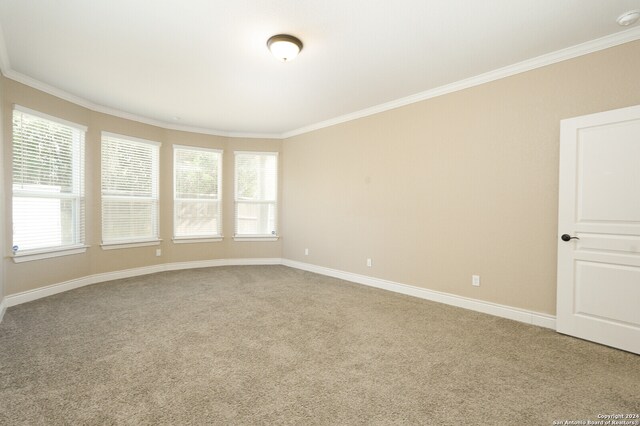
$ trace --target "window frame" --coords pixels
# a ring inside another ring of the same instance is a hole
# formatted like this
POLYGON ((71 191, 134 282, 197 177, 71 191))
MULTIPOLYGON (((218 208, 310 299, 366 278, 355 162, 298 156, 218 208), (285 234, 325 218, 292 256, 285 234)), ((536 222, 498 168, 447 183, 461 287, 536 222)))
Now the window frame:
MULTIPOLYGON (((11 120, 11 215, 13 224, 14 202, 15 197, 57 199, 74 200, 73 219, 73 228, 74 242, 69 244, 23 250, 18 252, 13 251, 10 257, 17 263, 43 259, 84 253, 89 246, 86 243, 86 134, 89 127, 16 104, 12 107, 11 120), (20 190, 16 192, 14 178, 15 128, 13 122, 15 111, 60 125, 68 127, 78 132, 79 139, 77 143, 72 145, 71 156, 72 174, 78 178, 73 177, 72 181, 78 183, 78 187, 73 189, 76 194, 60 193, 55 195, 38 191, 20 190)), ((14 238, 13 226, 11 236, 12 246, 16 246, 14 238)))
POLYGON ((102 131, 100 141, 100 185, 101 205, 100 209, 101 219, 101 246, 103 250, 107 250, 160 245, 162 240, 160 237, 160 203, 161 199, 160 194, 160 152, 162 143, 154 141, 106 131, 102 131), (134 238, 119 240, 105 241, 104 236, 105 217, 104 216, 104 203, 105 197, 103 185, 104 175, 104 165, 103 146, 105 137, 141 145, 149 145, 156 148, 155 151, 156 158, 152 158, 151 170, 156 173, 152 177, 152 194, 155 188, 156 197, 139 197, 116 195, 106 195, 107 198, 117 199, 119 198, 124 199, 128 198, 135 199, 149 199, 155 202, 155 215, 152 219, 152 225, 156 232, 156 235, 149 238, 134 238))
POLYGON ((177 244, 192 243, 218 242, 223 241, 223 170, 224 150, 220 149, 174 144, 173 147, 173 236, 173 242, 177 244), (204 235, 200 235, 180 236, 176 235, 177 214, 176 210, 177 192, 177 170, 176 163, 177 159, 176 150, 199 151, 214 153, 218 154, 218 171, 217 180, 218 186, 217 199, 208 201, 216 201, 218 205, 217 213, 218 227, 216 234, 204 235))
POLYGON ((279 155, 279 151, 234 151, 234 237, 234 241, 256 242, 263 241, 276 241, 280 238, 278 222, 279 220, 278 198, 280 173, 279 155), (275 234, 238 234, 238 203, 243 201, 238 199, 237 159, 239 155, 266 155, 275 157, 276 163, 275 171, 276 175, 275 177, 274 200, 258 200, 250 202, 257 203, 274 204, 274 222, 275 234))

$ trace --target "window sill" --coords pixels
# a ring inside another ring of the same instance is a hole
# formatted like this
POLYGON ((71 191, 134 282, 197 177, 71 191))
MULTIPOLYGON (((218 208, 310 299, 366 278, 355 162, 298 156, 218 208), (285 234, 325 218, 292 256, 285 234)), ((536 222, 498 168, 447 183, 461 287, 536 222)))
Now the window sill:
POLYGON ((80 246, 75 246, 62 249, 25 251, 24 253, 16 254, 12 256, 14 263, 19 263, 40 260, 44 259, 78 254, 85 253, 89 246, 84 245, 80 246))
POLYGON ((172 241, 175 244, 182 244, 199 243, 222 242, 224 237, 221 236, 217 237, 174 237, 172 241))
POLYGON ((130 248, 152 246, 156 246, 161 244, 161 238, 156 240, 125 242, 119 242, 105 243, 101 244, 102 250, 109 250, 130 248))
POLYGON ((279 236, 240 236, 236 235, 233 237, 234 241, 245 242, 271 242, 279 240, 279 236))

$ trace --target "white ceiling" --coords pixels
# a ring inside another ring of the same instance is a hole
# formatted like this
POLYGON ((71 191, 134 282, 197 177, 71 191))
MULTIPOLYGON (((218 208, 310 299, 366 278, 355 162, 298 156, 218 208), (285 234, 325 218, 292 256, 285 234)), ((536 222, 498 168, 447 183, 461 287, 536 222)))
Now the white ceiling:
POLYGON ((640 8, 639 0, 285 0, 0 0, 0 22, 5 46, 0 46, 1 70, 9 77, 52 88, 92 104, 175 126, 197 127, 215 133, 280 135, 479 75, 493 70, 625 30, 614 19, 627 10, 640 8), (302 39, 305 47, 296 60, 287 64, 276 61, 266 49, 267 38, 277 33, 290 33, 302 39))

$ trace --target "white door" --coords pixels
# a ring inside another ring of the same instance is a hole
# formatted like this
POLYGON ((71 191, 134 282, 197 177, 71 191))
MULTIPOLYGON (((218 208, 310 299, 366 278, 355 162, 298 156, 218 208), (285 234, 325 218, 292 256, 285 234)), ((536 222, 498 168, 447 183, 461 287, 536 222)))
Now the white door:
POLYGON ((632 107, 563 120, 561 124, 560 159, 557 306, 557 331, 563 333, 640 354, 640 105, 632 107))

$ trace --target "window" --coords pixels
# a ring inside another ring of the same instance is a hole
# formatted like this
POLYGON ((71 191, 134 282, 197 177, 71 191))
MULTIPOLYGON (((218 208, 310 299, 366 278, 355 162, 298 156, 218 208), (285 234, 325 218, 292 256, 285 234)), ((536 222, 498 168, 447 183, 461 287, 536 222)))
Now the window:
POLYGON ((16 106, 13 112, 12 198, 13 220, 13 243, 16 262, 21 255, 58 251, 60 255, 84 251, 84 214, 85 210, 84 187, 84 137, 87 128, 17 106, 16 106))
POLYGON ((158 212, 159 196, 159 143, 111 134, 102 133, 102 240, 104 246, 143 243, 157 243, 159 239, 158 212))
POLYGON ((264 239, 277 238, 277 167, 278 153, 235 152, 235 237, 239 239, 249 239, 253 238, 264 239))
POLYGON ((221 164, 222 152, 216 150, 174 145, 174 238, 185 242, 191 239, 221 238, 221 164))

